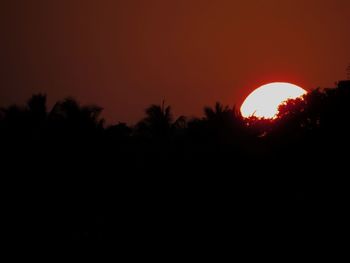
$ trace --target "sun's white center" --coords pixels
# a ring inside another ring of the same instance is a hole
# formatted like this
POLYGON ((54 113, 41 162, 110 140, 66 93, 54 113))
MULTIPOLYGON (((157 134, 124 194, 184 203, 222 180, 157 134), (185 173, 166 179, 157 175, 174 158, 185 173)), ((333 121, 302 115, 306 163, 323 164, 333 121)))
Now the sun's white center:
POLYGON ((247 118, 253 116, 260 118, 275 118, 278 112, 278 108, 280 104, 281 104, 289 99, 294 99, 303 96, 307 92, 299 86, 293 84, 281 82, 275 82, 260 87, 255 90, 246 98, 241 107, 242 116, 247 118))

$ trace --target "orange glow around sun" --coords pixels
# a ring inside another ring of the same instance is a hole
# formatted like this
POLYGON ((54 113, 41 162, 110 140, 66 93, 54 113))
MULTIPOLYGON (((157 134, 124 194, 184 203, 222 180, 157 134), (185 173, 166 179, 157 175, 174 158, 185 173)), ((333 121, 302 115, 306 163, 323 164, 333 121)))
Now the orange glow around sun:
POLYGON ((280 82, 273 83, 267 84, 256 89, 246 98, 241 107, 241 113, 244 118, 253 117, 270 119, 276 118, 278 112, 278 108, 281 104, 289 99, 294 99, 302 96, 307 93, 304 89, 296 85, 288 83, 280 82))

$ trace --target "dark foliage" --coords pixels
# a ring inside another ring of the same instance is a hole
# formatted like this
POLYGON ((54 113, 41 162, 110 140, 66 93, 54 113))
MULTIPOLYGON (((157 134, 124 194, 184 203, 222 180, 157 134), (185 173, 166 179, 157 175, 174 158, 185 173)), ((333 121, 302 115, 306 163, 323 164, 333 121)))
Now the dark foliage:
POLYGON ((260 242, 266 242, 269 237, 279 239, 288 235, 290 242, 307 231, 316 238, 321 234, 317 231, 322 227, 324 237, 332 234, 325 224, 331 224, 336 233, 344 218, 349 201, 348 178, 349 123, 350 81, 340 81, 336 88, 314 90, 300 99, 291 100, 280 106, 277 119, 273 120, 251 118, 243 119, 238 110, 216 103, 213 108, 205 107, 203 118, 188 119, 182 116, 174 120, 170 106, 152 105, 145 112, 146 116, 134 128, 122 123, 106 127, 100 116, 102 108, 95 106, 82 106, 71 98, 56 103, 51 110, 47 110, 45 95, 34 95, 24 107, 12 106, 0 110, 0 133, 2 177, 4 181, 7 208, 6 213, 11 237, 24 239, 29 242, 34 239, 62 242, 76 248, 103 248, 114 246, 124 253, 134 253, 137 246, 138 253, 147 253, 153 244, 160 250, 166 251, 180 242, 182 246, 215 247, 227 247, 226 237, 230 237, 245 243, 252 235, 260 242))

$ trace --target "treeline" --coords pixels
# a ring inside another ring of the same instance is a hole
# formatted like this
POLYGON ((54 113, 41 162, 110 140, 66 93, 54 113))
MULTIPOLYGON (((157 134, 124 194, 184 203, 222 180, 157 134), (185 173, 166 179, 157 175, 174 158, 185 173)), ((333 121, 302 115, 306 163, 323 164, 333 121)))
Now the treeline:
MULTIPOLYGON (((250 118, 243 119, 238 109, 216 103, 213 107, 205 107, 203 118, 173 117, 170 105, 153 105, 146 109, 144 118, 132 127, 124 123, 107 126, 101 116, 102 108, 97 106, 82 106, 76 100, 69 98, 56 103, 52 109, 47 110, 46 95, 33 95, 25 106, 10 106, 0 110, 1 171, 7 193, 10 222, 19 231, 18 235, 30 237, 37 236, 82 244, 122 239, 121 250, 133 249, 125 244, 134 242, 133 236, 142 236, 143 243, 148 243, 145 237, 160 235, 164 231, 175 239, 183 237, 190 231, 205 243, 218 238, 214 231, 202 236, 202 228, 213 230, 214 224, 220 234, 232 231, 243 239, 250 233, 262 230, 257 225, 264 224, 283 228, 286 235, 306 227, 296 218, 303 216, 316 220, 315 226, 321 227, 320 214, 325 218, 341 218, 341 208, 349 202, 348 180, 350 93, 350 81, 340 81, 335 88, 312 90, 301 99, 291 100, 280 106, 278 117, 274 120, 250 118), (234 221, 241 228, 233 230, 231 226, 234 221), (282 218, 279 222, 271 221, 274 216, 282 218), (293 224, 287 231, 282 226, 286 224, 293 224)), ((190 242, 182 238, 182 243, 190 242)))
POLYGON ((291 100, 280 106, 279 113, 276 120, 251 118, 247 119, 242 118, 238 109, 216 103, 213 107, 204 107, 204 117, 187 119, 184 115, 174 120, 170 105, 152 105, 145 110, 145 117, 132 127, 124 123, 106 126, 101 116, 102 108, 94 105, 82 106, 75 100, 70 98, 57 102, 51 110, 47 109, 46 96, 41 94, 33 95, 24 107, 15 105, 0 109, 0 140, 4 143, 30 143, 53 142, 67 143, 71 141, 89 143, 98 141, 106 143, 118 144, 142 144, 146 143, 156 145, 169 143, 195 145, 227 145, 236 146, 249 151, 253 143, 258 143, 254 147, 267 143, 278 148, 286 144, 302 143, 320 140, 319 143, 328 143, 332 140, 343 140, 347 139, 349 109, 348 105, 350 88, 349 81, 340 81, 337 87, 323 90, 317 89, 310 92, 301 99, 291 100))

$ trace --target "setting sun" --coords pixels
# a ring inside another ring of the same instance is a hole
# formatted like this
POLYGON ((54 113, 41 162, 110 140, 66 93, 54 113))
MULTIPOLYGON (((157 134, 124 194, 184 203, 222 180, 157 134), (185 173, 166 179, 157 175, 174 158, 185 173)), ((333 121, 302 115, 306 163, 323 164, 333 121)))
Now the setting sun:
POLYGON ((241 107, 241 112, 242 116, 246 118, 254 116, 260 118, 269 118, 267 119, 275 118, 278 112, 278 108, 281 104, 289 99, 294 99, 302 96, 307 93, 304 89, 296 85, 288 83, 280 82, 273 83, 267 84, 256 89, 246 98, 241 107))

